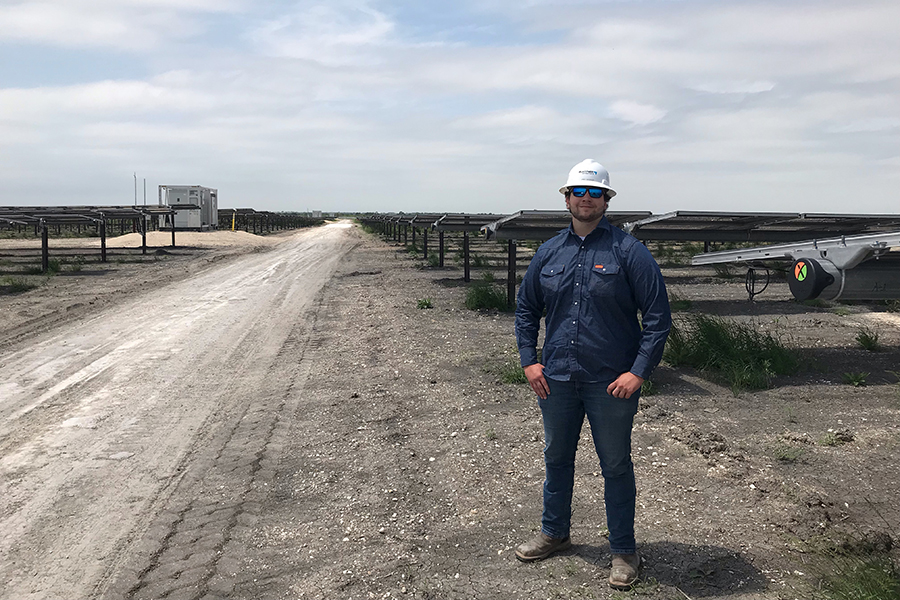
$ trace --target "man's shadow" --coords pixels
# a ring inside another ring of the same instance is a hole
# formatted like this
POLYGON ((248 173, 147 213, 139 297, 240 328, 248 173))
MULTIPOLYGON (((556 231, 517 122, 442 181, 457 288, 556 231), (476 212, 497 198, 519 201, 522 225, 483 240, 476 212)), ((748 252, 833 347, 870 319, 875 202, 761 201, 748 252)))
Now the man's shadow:
MULTIPOLYGON (((676 542, 654 542, 641 544, 639 550, 643 561, 640 576, 642 582, 657 581, 660 585, 675 587, 691 598, 718 597, 742 593, 764 591, 767 586, 767 580, 759 570, 738 553, 723 547, 707 545, 694 545, 676 542)), ((607 568, 611 559, 608 546, 579 545, 575 543, 571 550, 559 554, 577 556, 602 568, 607 568)))

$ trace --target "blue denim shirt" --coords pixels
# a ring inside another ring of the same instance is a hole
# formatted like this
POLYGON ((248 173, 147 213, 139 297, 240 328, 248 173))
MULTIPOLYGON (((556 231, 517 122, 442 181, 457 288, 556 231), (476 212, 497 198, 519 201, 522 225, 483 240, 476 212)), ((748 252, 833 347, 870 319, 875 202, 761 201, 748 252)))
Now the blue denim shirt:
POLYGON ((543 375, 554 380, 592 382, 610 381, 627 371, 646 379, 660 361, 671 324, 671 314, 663 278, 657 264, 647 248, 635 238, 612 226, 605 217, 583 241, 574 232, 571 226, 543 244, 532 259, 518 293, 515 326, 522 367, 538 363, 536 349, 541 318, 546 308, 546 334, 542 353, 543 375), (637 318, 638 309, 642 315, 642 327, 637 318))

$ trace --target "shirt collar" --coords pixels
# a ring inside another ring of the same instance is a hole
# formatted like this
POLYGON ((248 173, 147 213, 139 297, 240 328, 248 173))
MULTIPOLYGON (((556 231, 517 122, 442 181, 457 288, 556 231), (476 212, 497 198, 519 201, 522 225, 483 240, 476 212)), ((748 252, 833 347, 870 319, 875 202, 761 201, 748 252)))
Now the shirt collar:
MULTIPOLYGON (((586 237, 585 235, 585 240, 592 237, 595 233, 600 232, 599 235, 602 235, 603 232, 609 232, 611 226, 607 219, 605 215, 604 215, 599 222, 595 229, 590 232, 586 237)), ((574 231, 572 223, 570 223, 567 229, 570 234, 576 237, 580 237, 574 231)))

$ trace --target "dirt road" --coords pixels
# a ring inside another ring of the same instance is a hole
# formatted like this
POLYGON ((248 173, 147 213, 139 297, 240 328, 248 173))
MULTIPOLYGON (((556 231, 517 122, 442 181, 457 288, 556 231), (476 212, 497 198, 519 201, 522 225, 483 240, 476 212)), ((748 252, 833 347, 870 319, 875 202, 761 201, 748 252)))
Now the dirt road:
POLYGON ((193 578, 200 588, 213 580, 230 532, 250 519, 254 489, 272 478, 272 457, 285 434, 279 415, 298 397, 291 389, 305 378, 302 361, 296 361, 307 336, 305 315, 340 260, 353 244, 347 225, 339 224, 299 233, 270 252, 246 256, 45 334, 36 343, 22 344, 0 355, 0 572, 2 598, 162 597, 173 565, 186 558, 192 564, 178 568, 182 585, 193 578))
MULTIPOLYGON (((121 600, 400 599, 430 600, 568 598, 618 599, 795 600, 814 598, 824 571, 822 548, 878 549, 900 562, 897 454, 900 450, 900 324, 897 315, 876 304, 810 306, 792 302, 784 280, 774 282, 766 296, 749 303, 740 281, 718 278, 712 270, 664 267, 670 293, 691 305, 677 316, 696 313, 725 316, 783 336, 804 358, 800 373, 777 378, 771 389, 735 394, 694 370, 663 365, 653 374, 657 392, 642 397, 632 443, 638 486, 637 532, 645 567, 640 585, 626 595, 609 589, 602 482, 588 427, 583 430, 576 470, 572 549, 539 563, 518 563, 512 548, 535 533, 540 520, 543 434, 539 408, 528 385, 502 383, 502 372, 517 363, 512 314, 464 309, 467 286, 452 252, 445 268, 429 267, 420 255, 355 228, 308 230, 251 255, 177 254, 103 274, 106 294, 65 301, 58 290, 75 289, 73 275, 18 296, 0 296, 0 320, 14 333, 0 347, 0 598, 121 600), (865 351, 854 339, 862 326, 878 329, 882 351, 865 351), (865 375, 865 386, 842 383, 847 371, 865 375), (37 322, 35 314, 52 312, 60 317, 37 322)), ((504 273, 504 265, 482 263, 470 286, 504 273)), ((493 242, 477 242, 478 254, 501 253, 493 242)))

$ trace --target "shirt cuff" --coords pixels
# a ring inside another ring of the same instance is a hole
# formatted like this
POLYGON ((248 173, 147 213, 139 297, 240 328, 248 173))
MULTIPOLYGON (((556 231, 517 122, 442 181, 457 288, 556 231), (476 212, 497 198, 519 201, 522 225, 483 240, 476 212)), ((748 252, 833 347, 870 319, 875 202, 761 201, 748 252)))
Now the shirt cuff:
POLYGON ((648 380, 653 370, 653 367, 649 365, 645 358, 639 355, 630 370, 631 373, 636 375, 645 380, 648 380))
POLYGON ((532 347, 528 348, 523 347, 519 348, 520 358, 520 364, 523 368, 530 365, 538 363, 537 357, 537 353, 536 348, 532 347))

